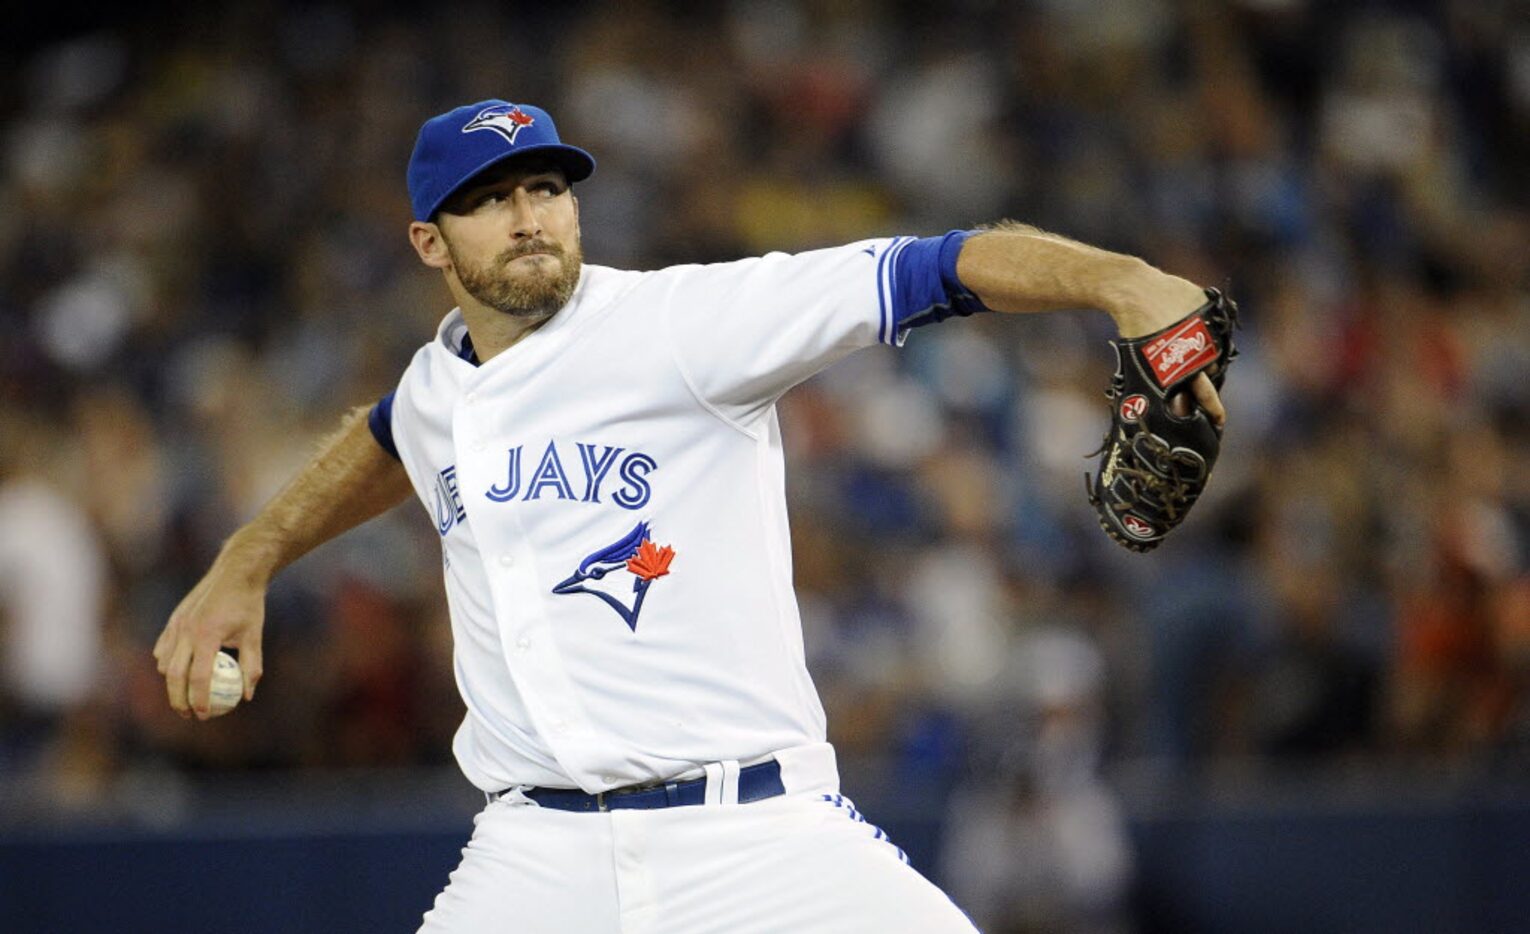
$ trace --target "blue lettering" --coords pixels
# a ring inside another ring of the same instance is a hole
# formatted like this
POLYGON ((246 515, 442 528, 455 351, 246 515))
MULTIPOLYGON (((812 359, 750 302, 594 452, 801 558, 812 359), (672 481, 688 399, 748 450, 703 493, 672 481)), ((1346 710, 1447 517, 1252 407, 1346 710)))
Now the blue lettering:
POLYGON ((491 487, 485 494, 491 501, 503 503, 512 499, 518 494, 521 480, 521 455, 522 447, 518 445, 508 451, 508 458, 507 477, 505 485, 491 487))
POLYGON ((439 533, 444 537, 456 523, 465 519, 465 509, 462 503, 457 483, 455 465, 451 465, 438 473, 434 494, 436 523, 439 533))
MULTIPOLYGON (((640 509, 649 503, 652 493, 649 475, 659 467, 657 461, 648 454, 627 449, 619 446, 576 442, 584 479, 582 497, 576 496, 555 441, 549 440, 537 464, 523 482, 523 444, 507 450, 504 480, 485 491, 485 497, 492 502, 505 503, 518 499, 523 502, 542 499, 545 492, 551 488, 557 499, 602 504, 602 486, 613 472, 618 473, 623 485, 607 499, 628 510, 640 509)), ((438 480, 436 512, 442 534, 454 524, 466 518, 456 486, 456 469, 452 466, 438 480)))
POLYGON ((594 452, 597 445, 578 443, 586 479, 586 486, 582 501, 600 503, 599 492, 601 483, 623 449, 619 447, 605 446, 604 451, 597 457, 594 452))
POLYGON ((560 499, 574 499, 572 489, 558 455, 554 442, 550 440, 536 470, 528 484, 528 488, 522 500, 540 499, 542 488, 550 486, 556 490, 560 499))
POLYGON ((630 510, 639 509, 646 505, 651 497, 651 487, 645 478, 648 473, 657 468, 657 462, 646 454, 634 452, 624 460, 619 471, 620 478, 628 485, 614 494, 613 499, 617 504, 630 510))

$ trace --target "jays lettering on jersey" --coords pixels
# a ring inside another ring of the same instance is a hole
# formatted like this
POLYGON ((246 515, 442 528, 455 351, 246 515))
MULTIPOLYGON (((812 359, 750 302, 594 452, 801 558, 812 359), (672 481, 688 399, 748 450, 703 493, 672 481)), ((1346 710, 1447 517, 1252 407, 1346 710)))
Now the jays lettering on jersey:
POLYGON ((465 775, 485 791, 519 785, 578 786, 589 792, 663 779, 707 762, 754 759, 776 750, 825 742, 824 713, 805 666, 800 622, 792 584, 782 449, 774 403, 785 391, 860 346, 902 342, 910 327, 984 309, 956 278, 955 264, 965 231, 940 237, 879 239, 812 252, 635 273, 586 264, 572 300, 546 324, 480 367, 473 357, 460 310, 451 312, 371 417, 377 440, 401 459, 441 538, 458 684, 468 710, 453 747, 465 775))

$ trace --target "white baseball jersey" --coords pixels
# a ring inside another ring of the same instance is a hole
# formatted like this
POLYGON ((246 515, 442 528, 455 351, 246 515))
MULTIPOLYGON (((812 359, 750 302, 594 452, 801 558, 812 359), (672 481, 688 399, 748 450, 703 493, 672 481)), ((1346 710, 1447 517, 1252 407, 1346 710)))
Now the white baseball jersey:
POLYGON ((901 342, 909 327, 982 308, 955 278, 955 262, 965 231, 941 237, 879 239, 805 253, 640 272, 585 265, 572 300, 541 327, 483 365, 476 364, 460 310, 451 312, 372 415, 377 440, 399 456, 439 533, 455 648, 455 675, 468 711, 454 741, 454 754, 467 777, 486 792, 527 785, 583 788, 587 793, 667 779, 713 761, 758 759, 777 750, 825 741, 825 715, 808 673, 792 579, 781 440, 774 403, 786 390, 858 347, 901 342))

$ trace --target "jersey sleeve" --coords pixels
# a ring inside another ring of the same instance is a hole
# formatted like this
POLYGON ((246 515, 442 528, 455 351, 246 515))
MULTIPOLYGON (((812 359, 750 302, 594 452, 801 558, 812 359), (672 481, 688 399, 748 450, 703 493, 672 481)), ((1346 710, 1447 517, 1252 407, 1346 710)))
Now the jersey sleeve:
POLYGON ((395 391, 390 391, 373 406, 368 416, 368 425, 373 436, 381 447, 395 459, 401 459, 393 436, 392 423, 392 413, 395 391))
POLYGON ((734 421, 746 422, 765 411, 783 392, 858 348, 879 343, 901 345, 912 328, 988 310, 956 277, 956 259, 970 231, 953 231, 943 236, 926 238, 898 237, 872 240, 792 255, 778 253, 733 263, 681 268, 666 306, 672 342, 681 367, 695 392, 707 403, 734 421))

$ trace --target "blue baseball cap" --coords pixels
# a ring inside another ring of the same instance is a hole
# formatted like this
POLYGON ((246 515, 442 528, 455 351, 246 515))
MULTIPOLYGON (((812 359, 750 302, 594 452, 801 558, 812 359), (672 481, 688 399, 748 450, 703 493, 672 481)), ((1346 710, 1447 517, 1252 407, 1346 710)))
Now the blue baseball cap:
POLYGON ((457 189, 478 173, 507 158, 530 153, 541 153, 557 161, 570 183, 587 179, 595 169, 594 157, 582 149, 562 143, 550 116, 540 108, 493 99, 459 107, 426 121, 421 128, 406 173, 414 219, 428 221, 457 189))

